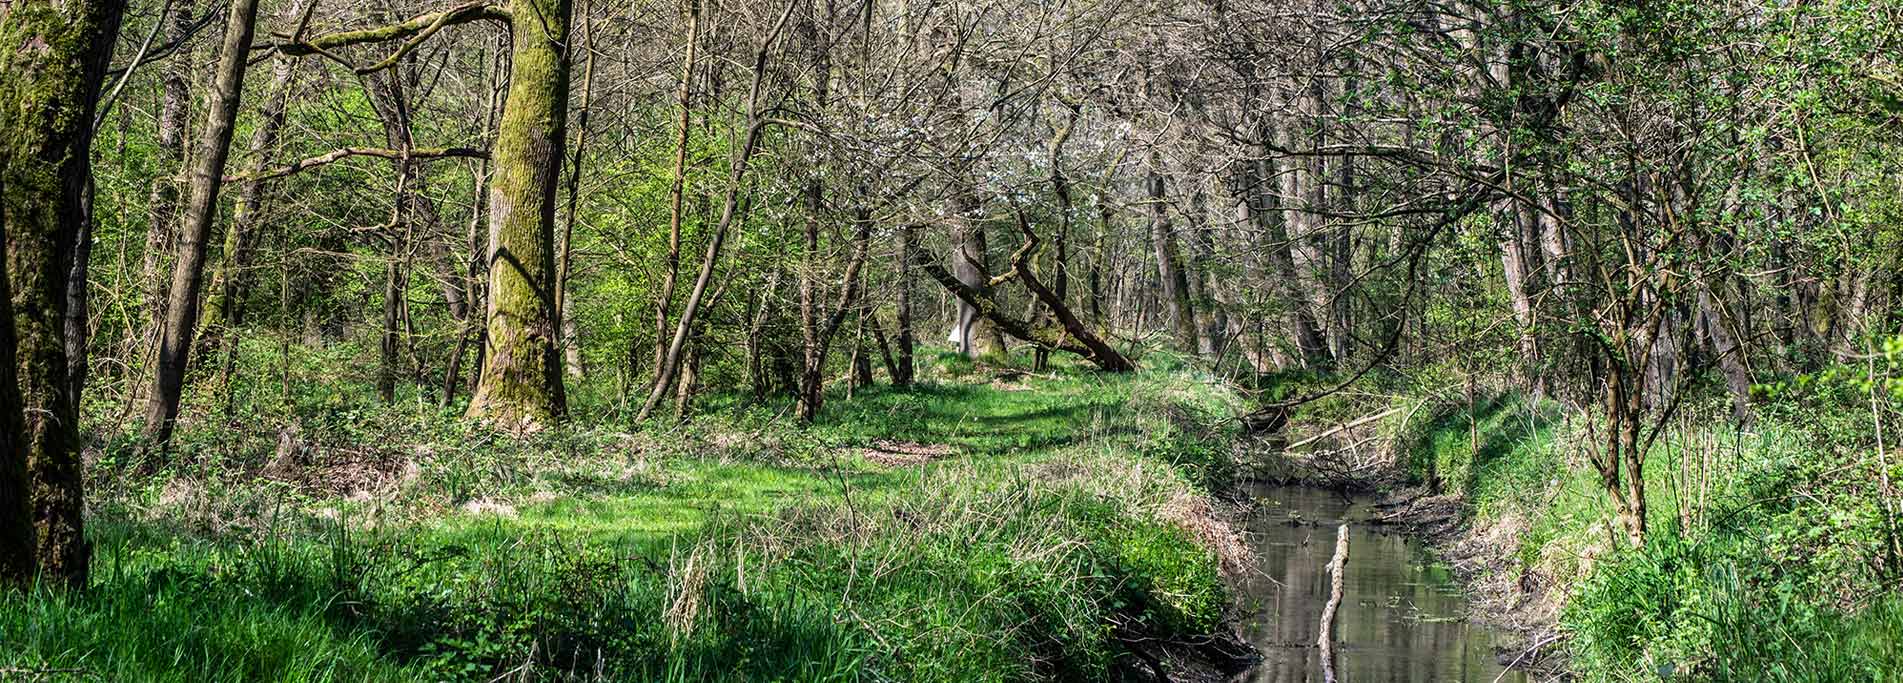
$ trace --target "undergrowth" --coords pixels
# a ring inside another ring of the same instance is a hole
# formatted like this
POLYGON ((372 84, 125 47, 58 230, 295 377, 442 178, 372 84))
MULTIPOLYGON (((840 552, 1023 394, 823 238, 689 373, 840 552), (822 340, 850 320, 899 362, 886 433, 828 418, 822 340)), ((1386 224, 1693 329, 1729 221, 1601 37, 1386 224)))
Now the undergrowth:
MULTIPOLYGON (((1128 643, 1212 633, 1228 605, 1224 578, 1246 560, 1206 495, 1232 475, 1235 397, 1183 369, 1112 377, 1069 366, 1043 375, 946 363, 914 389, 862 388, 849 400, 835 395, 818 425, 790 426, 780 406, 712 396, 696 421, 631 425, 586 420, 526 437, 495 433, 417 395, 383 407, 366 393, 266 376, 240 388, 229 407, 195 397, 173 453, 157 458, 112 430, 112 406, 92 407, 99 443, 89 456, 95 572, 88 591, 0 595, 0 669, 128 681, 609 680, 672 681, 1105 681, 1132 667, 1128 643)), ((292 373, 321 371, 322 358, 292 359, 292 373)))
MULTIPOLYGON (((1588 680, 1898 681, 1903 674, 1903 557, 1899 557, 1893 500, 1886 500, 1878 483, 1885 480, 1868 403, 1858 392, 1818 389, 1764 399, 1754 426, 1741 431, 1726 420, 1719 402, 1688 404, 1646 458, 1649 540, 1642 550, 1627 550, 1609 518, 1610 504, 1588 459, 1596 433, 1589 416, 1514 392, 1480 392, 1474 400, 1422 392, 1335 400, 1322 408, 1350 416, 1394 409, 1377 430, 1398 466, 1429 493, 1456 498, 1482 537, 1508 540, 1507 564, 1489 570, 1520 586, 1529 574, 1555 589, 1557 615, 1575 673, 1588 680)), ((1891 457, 1889 480, 1903 478, 1903 468, 1891 457)))

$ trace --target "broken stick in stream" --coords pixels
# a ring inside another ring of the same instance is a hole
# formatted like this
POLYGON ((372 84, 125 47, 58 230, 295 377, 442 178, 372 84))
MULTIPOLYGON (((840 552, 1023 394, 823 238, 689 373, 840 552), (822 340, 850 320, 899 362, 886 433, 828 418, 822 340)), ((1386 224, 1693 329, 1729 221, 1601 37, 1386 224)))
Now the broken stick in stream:
POLYGON ((1341 524, 1338 529, 1337 540, 1333 557, 1330 562, 1329 569, 1332 583, 1330 597, 1324 608, 1321 618, 1318 644, 1325 683, 1335 683, 1336 679, 1331 636, 1334 618, 1342 600, 1343 590, 1343 572, 1348 552, 1348 524, 1341 524))

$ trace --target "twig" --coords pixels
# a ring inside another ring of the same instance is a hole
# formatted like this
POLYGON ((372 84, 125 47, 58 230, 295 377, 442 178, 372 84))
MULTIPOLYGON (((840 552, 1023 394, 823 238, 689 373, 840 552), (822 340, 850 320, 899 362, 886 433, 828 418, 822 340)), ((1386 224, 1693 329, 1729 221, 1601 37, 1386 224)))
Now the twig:
POLYGON ((1548 644, 1558 640, 1562 635, 1555 633, 1535 643, 1529 648, 1516 657, 1493 679, 1492 683, 1499 683, 1506 675, 1510 671, 1521 662, 1524 658, 1548 644))
POLYGON ((93 129, 96 134, 102 126, 107 116, 132 75, 132 71, 146 56, 153 40, 165 24, 172 7, 172 0, 165 0, 158 14, 158 19, 142 41, 134 56, 130 65, 120 74, 120 78, 98 106, 96 117, 93 123, 93 129))
POLYGON ((1286 450, 1292 450, 1346 430, 1371 422, 1385 418, 1400 411, 1401 407, 1394 407, 1376 414, 1365 416, 1340 425, 1316 435, 1287 446, 1286 450))

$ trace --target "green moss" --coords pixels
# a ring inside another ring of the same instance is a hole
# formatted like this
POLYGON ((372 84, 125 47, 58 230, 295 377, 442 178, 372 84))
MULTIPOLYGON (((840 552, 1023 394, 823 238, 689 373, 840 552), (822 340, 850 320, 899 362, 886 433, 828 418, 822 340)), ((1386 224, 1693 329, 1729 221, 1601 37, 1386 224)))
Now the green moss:
POLYGON ((570 69, 563 55, 573 8, 568 0, 514 0, 509 13, 515 20, 509 86, 493 151, 494 176, 489 210, 490 234, 488 341, 478 392, 471 401, 469 415, 512 428, 541 428, 565 416, 567 409, 556 337, 555 197, 566 125, 570 69))

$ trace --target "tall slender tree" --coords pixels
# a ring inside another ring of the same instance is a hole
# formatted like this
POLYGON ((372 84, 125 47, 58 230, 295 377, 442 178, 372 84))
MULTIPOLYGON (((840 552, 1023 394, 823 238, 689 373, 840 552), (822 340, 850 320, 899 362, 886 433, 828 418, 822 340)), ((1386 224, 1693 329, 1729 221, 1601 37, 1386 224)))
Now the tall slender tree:
POLYGON ((213 95, 197 154, 192 163, 189 197, 182 214, 179 247, 167 299, 152 390, 148 399, 145 428, 147 441, 158 451, 168 448, 181 400, 204 289, 206 260, 227 158, 235 128, 259 0, 235 0, 231 3, 213 86, 213 95))

